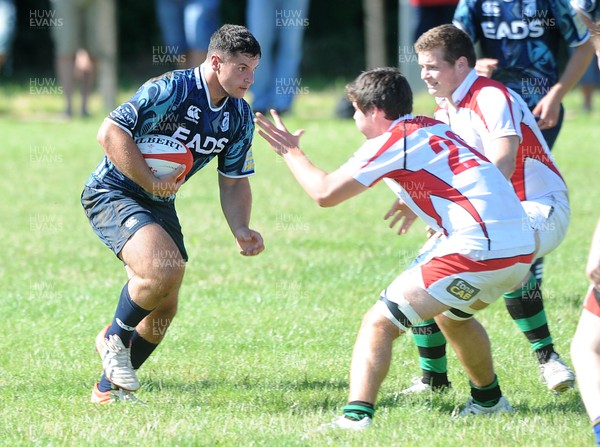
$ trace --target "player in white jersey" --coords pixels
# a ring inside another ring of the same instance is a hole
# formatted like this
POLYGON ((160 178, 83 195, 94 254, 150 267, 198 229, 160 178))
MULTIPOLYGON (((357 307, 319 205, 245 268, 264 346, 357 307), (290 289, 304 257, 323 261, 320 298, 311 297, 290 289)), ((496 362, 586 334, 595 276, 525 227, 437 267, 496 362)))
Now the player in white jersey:
POLYGON ((379 300, 365 315, 355 344, 351 366, 349 399, 343 415, 326 426, 356 430, 368 427, 372 421, 377 394, 390 366, 393 341, 415 323, 434 316, 447 333, 471 380, 471 396, 461 415, 509 412, 513 409, 502 395, 493 367, 489 342, 485 330, 473 317, 474 313, 492 303, 505 288, 519 287, 527 273, 535 250, 534 236, 517 197, 498 169, 475 150, 466 145, 447 125, 426 117, 412 117, 412 93, 407 81, 396 68, 377 68, 363 73, 346 88, 355 109, 354 119, 357 127, 368 139, 349 161, 332 173, 328 173, 313 165, 299 147, 301 131, 291 134, 273 110, 274 125, 261 114, 256 114, 259 133, 285 161, 304 190, 322 207, 333 206, 365 191, 382 179, 389 180, 405 201, 404 211, 412 210, 445 236, 434 243, 382 292, 379 300))
MULTIPOLYGON (((520 96, 499 82, 477 75, 475 71, 475 51, 468 35, 453 25, 443 25, 427 31, 418 39, 415 45, 422 70, 421 74, 430 94, 436 97, 437 107, 434 117, 446 123, 470 145, 479 150, 498 167, 511 182, 529 217, 530 224, 536 231, 539 242, 536 257, 544 256, 558 246, 564 237, 569 223, 570 213, 567 187, 553 159, 533 116, 520 96)), ((554 392, 561 392, 573 386, 575 376, 554 350, 543 304, 541 288, 532 274, 527 284, 522 289, 504 294, 505 303, 510 314, 528 340, 539 361, 541 376, 549 389, 554 392)), ((422 374, 405 393, 419 392, 449 386, 444 338, 434 321, 430 320, 414 328, 413 338, 419 350, 422 374)))

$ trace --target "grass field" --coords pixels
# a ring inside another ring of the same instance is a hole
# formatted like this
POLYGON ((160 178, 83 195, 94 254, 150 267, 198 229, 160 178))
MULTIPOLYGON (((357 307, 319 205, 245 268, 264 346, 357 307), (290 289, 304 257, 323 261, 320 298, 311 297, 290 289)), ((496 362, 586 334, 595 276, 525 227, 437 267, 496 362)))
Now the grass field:
MULTIPOLYGON (((121 265, 92 233, 78 200, 83 184, 103 154, 94 137, 104 114, 68 122, 56 118, 62 102, 60 97, 4 88, 0 114, 3 158, 2 242, 0 265, 2 329, 0 333, 0 445, 13 446, 320 446, 324 445, 515 446, 592 446, 594 439, 576 390, 554 397, 538 380, 537 362, 500 301, 479 315, 490 334, 501 387, 516 411, 511 417, 456 420, 449 417, 453 408, 468 398, 468 382, 452 352, 449 359, 454 390, 440 396, 400 397, 396 394, 418 373, 416 350, 408 337, 396 342, 393 366, 381 392, 374 428, 363 433, 325 433, 302 439, 304 434, 337 415, 346 398, 351 351, 362 314, 375 302, 381 289, 410 261, 424 239, 420 224, 401 238, 388 229, 382 217, 394 198, 384 185, 334 209, 320 209, 300 190, 285 166, 257 136, 254 152, 258 174, 252 179, 254 197, 253 226, 264 235, 267 250, 256 259, 239 256, 217 202, 216 164, 209 165, 180 190, 178 208, 190 257, 182 290, 179 313, 162 345, 140 371, 142 387, 138 395, 148 406, 89 404, 90 391, 100 372, 100 363, 92 342, 102 326, 110 321, 125 275, 121 265)), ((587 284, 583 270, 597 215, 600 161, 596 148, 600 137, 599 115, 578 115, 580 97, 572 93, 567 102, 568 114, 554 154, 571 189, 573 219, 566 241, 546 259, 545 303, 557 349, 566 360, 587 284)), ((298 96, 295 113, 287 119, 290 129, 306 128, 302 146, 315 163, 331 171, 344 162, 363 140, 351 121, 335 120, 332 111, 340 92, 325 90, 298 96)), ((419 96, 416 111, 429 112, 433 103, 428 96, 419 96)))

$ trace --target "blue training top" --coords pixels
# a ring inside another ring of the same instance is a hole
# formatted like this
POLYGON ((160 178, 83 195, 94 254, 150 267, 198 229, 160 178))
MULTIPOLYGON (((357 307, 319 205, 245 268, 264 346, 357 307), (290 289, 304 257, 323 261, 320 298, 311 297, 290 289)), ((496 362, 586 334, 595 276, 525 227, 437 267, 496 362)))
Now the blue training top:
POLYGON ((532 109, 559 79, 557 55, 561 38, 571 47, 579 46, 588 40, 590 36, 588 29, 567 0, 460 0, 454 15, 454 24, 465 31, 475 43, 480 42, 482 57, 499 59, 498 69, 491 76, 522 96, 532 109))
MULTIPOLYGON (((251 149, 254 127, 253 116, 250 106, 245 100, 229 97, 218 107, 211 106, 209 92, 200 66, 192 69, 171 71, 144 83, 129 101, 121 105, 108 115, 111 120, 134 138, 148 134, 158 134, 171 136, 183 142, 192 152, 194 159, 193 169, 186 175, 186 181, 216 156, 218 157, 218 171, 228 177, 244 177, 254 174, 254 162, 251 149)), ((136 193, 149 194, 138 185, 123 175, 105 156, 88 181, 88 185, 95 181, 136 193)), ((159 197, 152 196, 156 201, 159 197)))

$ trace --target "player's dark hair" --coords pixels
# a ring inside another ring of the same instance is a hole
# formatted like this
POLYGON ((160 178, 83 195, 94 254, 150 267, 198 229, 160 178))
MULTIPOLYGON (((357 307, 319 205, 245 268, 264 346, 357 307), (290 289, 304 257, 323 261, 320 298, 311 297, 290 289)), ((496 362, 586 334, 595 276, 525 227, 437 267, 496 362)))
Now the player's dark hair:
POLYGON ((385 112, 385 118, 389 120, 394 120, 406 114, 412 113, 413 103, 413 96, 411 88, 406 79, 397 68, 389 67, 383 67, 366 71, 362 73, 353 81, 346 86, 346 93, 349 100, 356 103, 357 108, 364 113, 375 107, 385 112))
POLYGON ((261 51, 260 45, 254 36, 246 27, 238 25, 225 24, 212 34, 208 48, 208 53, 221 52, 225 56, 232 56, 238 53, 244 54, 250 57, 261 57, 261 51))
POLYGON ((464 56, 467 60, 469 67, 475 67, 476 61, 476 55, 474 46, 468 34, 450 23, 432 28, 421 35, 414 44, 415 49, 418 53, 426 51, 431 51, 438 48, 442 49, 444 53, 444 60, 453 65, 459 58, 464 56))

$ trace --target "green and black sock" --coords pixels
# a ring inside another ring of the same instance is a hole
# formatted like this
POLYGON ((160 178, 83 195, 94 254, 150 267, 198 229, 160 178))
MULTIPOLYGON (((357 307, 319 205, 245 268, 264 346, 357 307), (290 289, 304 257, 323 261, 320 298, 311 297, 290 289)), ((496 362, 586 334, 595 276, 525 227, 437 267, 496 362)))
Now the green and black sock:
POLYGON ((364 419, 366 417, 373 418, 375 410, 373 404, 367 402, 361 401, 352 401, 342 408, 345 418, 357 421, 364 419))
POLYGON ((443 334, 433 319, 415 325, 411 328, 413 340, 418 349, 420 366, 422 370, 422 382, 431 385, 432 389, 447 387, 450 385, 447 374, 446 340, 443 334))
POLYGON ((483 407, 492 407, 498 403, 502 395, 497 376, 495 376, 494 381, 490 384, 486 386, 482 387, 477 387, 470 381, 471 391, 471 396, 474 402, 475 403, 483 407))
POLYGON ((528 284, 520 289, 503 295, 508 312, 528 340, 537 357, 540 364, 546 363, 553 352, 554 354, 553 341, 549 331, 547 319, 544 308, 542 292, 540 287, 534 276, 531 274, 528 284))

